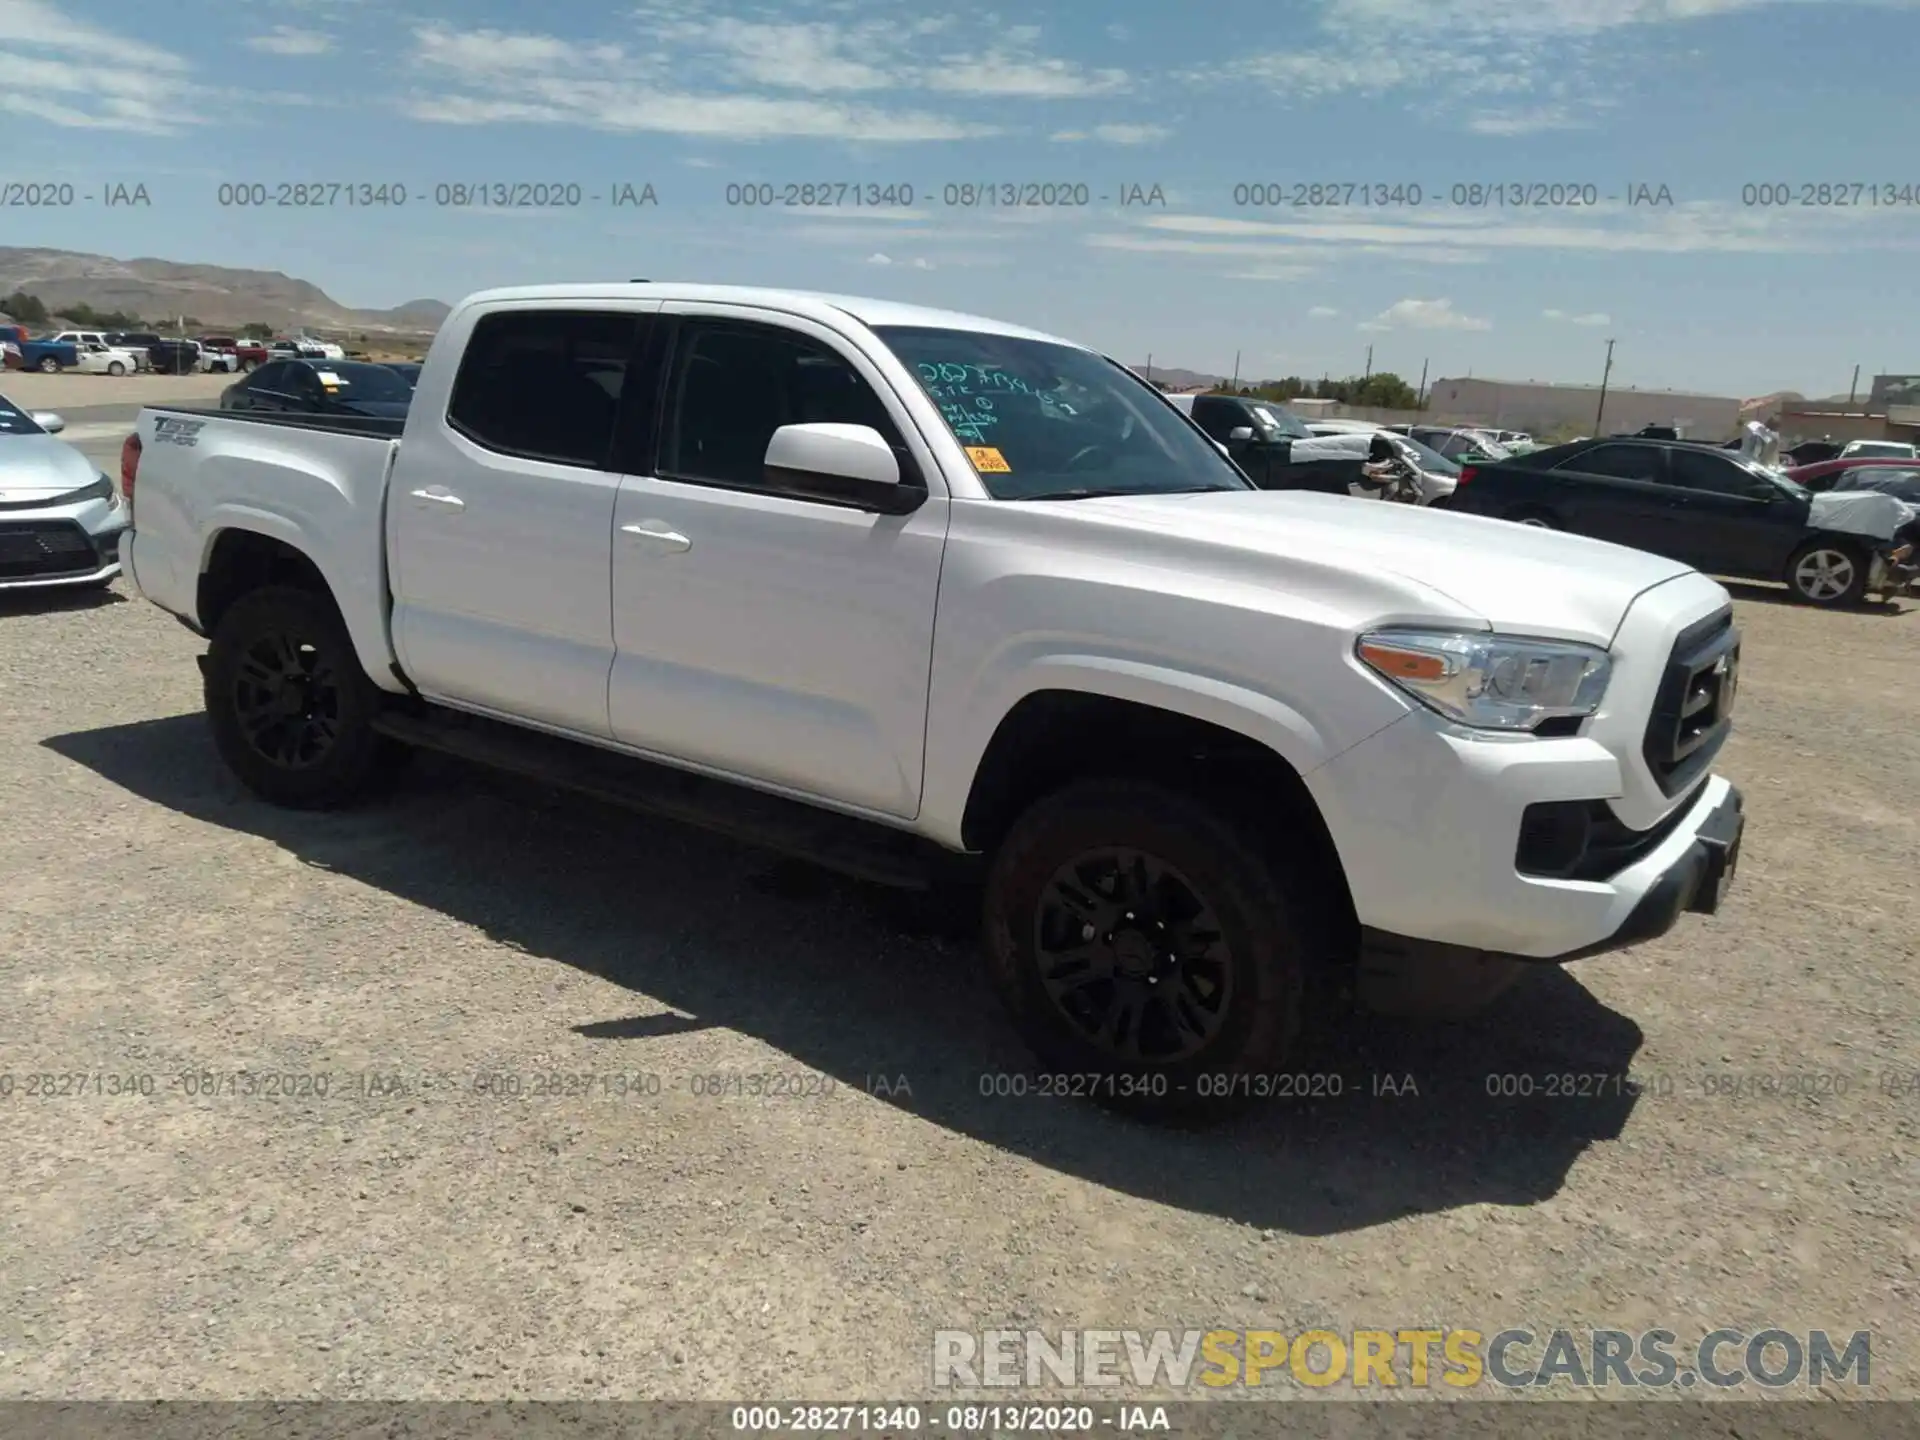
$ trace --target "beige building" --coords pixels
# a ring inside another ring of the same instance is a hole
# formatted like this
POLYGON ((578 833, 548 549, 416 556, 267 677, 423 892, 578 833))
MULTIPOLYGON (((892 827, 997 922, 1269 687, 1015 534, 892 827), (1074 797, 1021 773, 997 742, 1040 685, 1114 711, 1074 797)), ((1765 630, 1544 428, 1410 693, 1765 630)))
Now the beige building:
MULTIPOLYGON (((1563 431, 1593 434, 1600 405, 1600 387, 1509 382, 1474 378, 1444 379, 1434 381, 1428 395, 1428 411, 1437 419, 1492 428, 1519 430, 1542 436, 1563 431)), ((1630 432, 1650 425, 1671 426, 1690 439, 1725 440, 1737 434, 1743 402, 1739 398, 1609 386, 1599 424, 1606 433, 1630 432)))

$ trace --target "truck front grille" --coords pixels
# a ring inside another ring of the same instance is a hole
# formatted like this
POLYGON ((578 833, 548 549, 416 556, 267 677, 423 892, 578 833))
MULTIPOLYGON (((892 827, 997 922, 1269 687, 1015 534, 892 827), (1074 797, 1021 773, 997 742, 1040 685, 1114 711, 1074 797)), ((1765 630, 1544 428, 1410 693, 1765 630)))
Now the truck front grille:
POLYGON ((90 573, 102 567, 97 552, 84 530, 76 523, 67 520, 0 524, 0 580, 47 578, 90 573))
POLYGON ((1738 686, 1741 638, 1729 606, 1688 628, 1678 637, 1663 676, 1643 743, 1643 756, 1664 794, 1677 795, 1694 783, 1711 765, 1730 732, 1732 711, 1738 686))

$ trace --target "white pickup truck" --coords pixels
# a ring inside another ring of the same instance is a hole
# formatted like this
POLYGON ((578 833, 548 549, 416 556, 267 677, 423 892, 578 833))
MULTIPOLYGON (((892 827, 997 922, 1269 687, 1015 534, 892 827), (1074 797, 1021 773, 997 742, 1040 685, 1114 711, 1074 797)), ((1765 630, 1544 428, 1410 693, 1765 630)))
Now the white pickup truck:
POLYGON ((368 790, 408 748, 431 747, 716 828, 890 884, 929 885, 954 867, 982 882, 987 965, 1001 998, 1049 1073, 1086 1077, 1094 1097, 1150 1113, 1234 1104, 1298 1060, 1325 1004, 1464 1012, 1529 968, 1641 942, 1720 904, 1738 860, 1740 793, 1710 768, 1730 727, 1740 644, 1723 587, 1682 564, 1614 545, 1484 519, 1306 493, 1262 492, 1157 391, 1094 350, 994 321, 880 301, 769 290, 632 282, 487 291, 462 303, 437 333, 403 422, 149 407, 122 454, 132 520, 122 560, 135 588, 207 638, 204 699, 220 754, 249 788, 282 806, 337 806, 368 790))

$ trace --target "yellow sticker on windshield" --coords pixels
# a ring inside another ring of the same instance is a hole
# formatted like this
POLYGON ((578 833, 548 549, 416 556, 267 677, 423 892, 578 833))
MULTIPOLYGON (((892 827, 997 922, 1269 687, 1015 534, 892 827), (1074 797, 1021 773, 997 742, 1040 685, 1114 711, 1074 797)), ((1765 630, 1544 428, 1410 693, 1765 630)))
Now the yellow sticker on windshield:
POLYGON ((980 446, 965 447, 968 456, 976 471, 984 473, 1011 473, 1011 468, 997 448, 980 446))

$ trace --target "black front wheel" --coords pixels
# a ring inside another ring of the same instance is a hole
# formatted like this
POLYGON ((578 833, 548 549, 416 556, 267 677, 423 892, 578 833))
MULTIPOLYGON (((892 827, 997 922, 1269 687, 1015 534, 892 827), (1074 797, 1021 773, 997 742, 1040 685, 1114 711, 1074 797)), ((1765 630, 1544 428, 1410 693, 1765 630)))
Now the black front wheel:
POLYGON ((393 746, 371 728, 381 696, 366 676, 331 597, 299 589, 270 586, 235 600, 214 629, 205 667, 205 703, 216 746, 225 762, 248 788, 274 804, 299 809, 329 808, 349 803, 371 788, 393 756, 393 746))
POLYGON ((1084 1096, 1115 1108, 1155 1118, 1229 1111, 1260 1095, 1260 1084, 1290 1058, 1300 1024, 1305 977, 1320 960, 1311 938, 1316 929, 1257 845, 1213 808, 1176 792, 1141 782, 1116 780, 1076 783, 1038 802, 1016 823, 995 857, 987 885, 984 939, 994 985, 1017 1028, 1043 1064, 1042 1089, 1084 1096))

